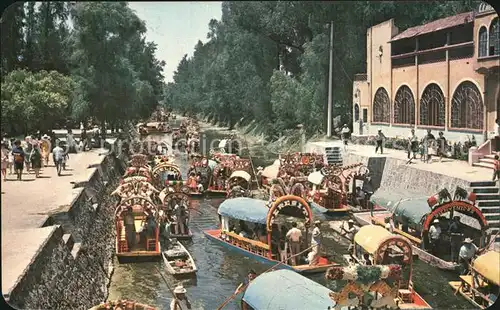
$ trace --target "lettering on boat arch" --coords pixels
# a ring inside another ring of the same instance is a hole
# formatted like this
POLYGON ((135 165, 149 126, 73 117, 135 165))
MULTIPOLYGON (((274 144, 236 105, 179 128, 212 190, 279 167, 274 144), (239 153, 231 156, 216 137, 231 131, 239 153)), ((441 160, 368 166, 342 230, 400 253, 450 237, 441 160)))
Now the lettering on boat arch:
POLYGON ((151 200, 146 197, 142 196, 134 196, 120 202, 120 203, 118 207, 115 212, 115 215, 118 216, 122 213, 120 212, 126 211, 128 207, 140 206, 143 210, 143 212, 152 214, 157 212, 158 211, 156 206, 151 200))
POLYGON ((312 212, 307 202, 302 198, 297 196, 291 195, 287 195, 276 198, 277 199, 273 204, 268 212, 267 221, 267 227, 268 231, 271 231, 276 218, 281 212, 284 208, 288 208, 291 207, 296 209, 304 217, 306 226, 310 225, 312 221, 312 212))
POLYGON ((391 247, 395 246, 403 251, 403 263, 412 265, 412 245, 401 237, 397 236, 391 236, 382 242, 376 252, 374 263, 377 264, 381 264, 383 260, 385 254, 391 247))
POLYGON ((434 219, 452 210, 469 215, 477 219, 484 230, 488 225, 488 223, 481 211, 475 206, 467 202, 463 201, 452 201, 441 205, 437 207, 431 212, 427 215, 423 226, 423 230, 426 231, 430 228, 430 225, 434 219))
POLYGON ((162 164, 154 169, 153 174, 153 176, 157 179, 159 178, 161 173, 166 172, 173 172, 176 177, 178 177, 181 175, 181 171, 180 170, 177 166, 168 164, 162 164))
POLYGON ((164 201, 163 200, 164 205, 170 205, 171 202, 175 200, 181 201, 180 202, 180 204, 182 204, 188 207, 190 206, 190 201, 191 203, 190 197, 189 195, 183 192, 173 192, 175 193, 170 193, 165 196, 164 201))

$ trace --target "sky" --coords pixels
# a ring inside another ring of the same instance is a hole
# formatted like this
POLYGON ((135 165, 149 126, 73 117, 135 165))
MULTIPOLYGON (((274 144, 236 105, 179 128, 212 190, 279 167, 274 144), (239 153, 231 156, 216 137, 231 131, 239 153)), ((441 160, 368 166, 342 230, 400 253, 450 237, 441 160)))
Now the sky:
POLYGON ((211 19, 215 19, 220 20, 222 15, 221 6, 222 2, 153 2, 141 1, 139 2, 129 2, 129 6, 135 11, 139 18, 145 21, 147 28, 146 39, 149 41, 154 41, 158 47, 156 54, 157 58, 166 62, 164 69, 165 82, 173 82, 173 74, 184 54, 192 56, 196 43, 200 40, 203 42, 207 42, 208 24, 211 19))

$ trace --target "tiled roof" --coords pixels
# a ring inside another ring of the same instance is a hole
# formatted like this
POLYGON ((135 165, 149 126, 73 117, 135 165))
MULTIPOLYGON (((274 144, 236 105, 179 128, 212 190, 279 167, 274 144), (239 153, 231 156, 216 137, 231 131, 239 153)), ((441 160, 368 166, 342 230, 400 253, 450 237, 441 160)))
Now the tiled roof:
POLYGON ((410 28, 398 34, 391 39, 391 42, 399 40, 413 37, 445 29, 457 26, 463 24, 471 23, 474 19, 474 15, 473 12, 468 12, 436 20, 426 24, 410 28))

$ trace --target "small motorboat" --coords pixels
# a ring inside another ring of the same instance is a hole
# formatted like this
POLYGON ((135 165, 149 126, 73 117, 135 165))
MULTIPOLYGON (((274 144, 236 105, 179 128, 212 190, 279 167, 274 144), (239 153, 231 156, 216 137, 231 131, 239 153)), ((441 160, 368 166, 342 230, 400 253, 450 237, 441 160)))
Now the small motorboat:
POLYGON ((175 239, 171 239, 170 246, 167 250, 162 249, 162 256, 167 270, 169 274, 176 275, 189 275, 194 274, 198 271, 194 261, 191 255, 183 245, 179 241, 175 239))

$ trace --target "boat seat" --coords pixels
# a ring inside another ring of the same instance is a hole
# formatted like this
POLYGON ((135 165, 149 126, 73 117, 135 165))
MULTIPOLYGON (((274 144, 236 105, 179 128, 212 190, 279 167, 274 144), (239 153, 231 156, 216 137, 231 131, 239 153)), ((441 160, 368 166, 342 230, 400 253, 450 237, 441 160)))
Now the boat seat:
POLYGON ((404 303, 412 303, 413 301, 412 295, 412 291, 408 289, 400 289, 398 292, 398 294, 400 298, 403 302, 404 303))
MULTIPOLYGON (((462 281, 462 285, 465 284, 470 287, 474 286, 473 285, 473 279, 472 275, 461 275, 460 278, 462 281)), ((482 280, 479 280, 479 287, 487 287, 488 285, 488 283, 482 280)))

